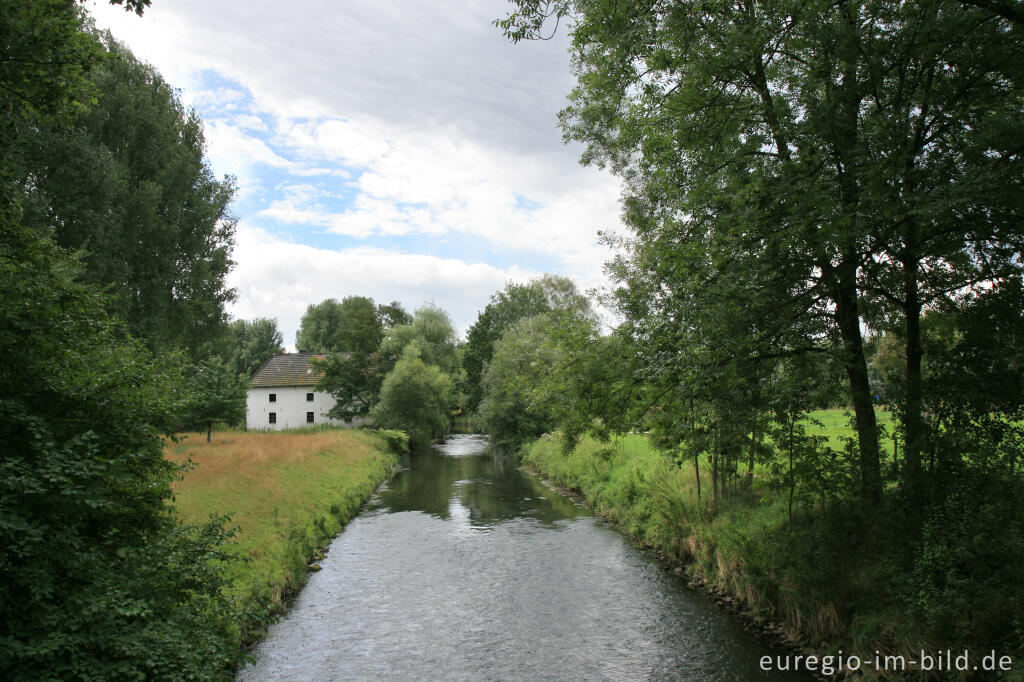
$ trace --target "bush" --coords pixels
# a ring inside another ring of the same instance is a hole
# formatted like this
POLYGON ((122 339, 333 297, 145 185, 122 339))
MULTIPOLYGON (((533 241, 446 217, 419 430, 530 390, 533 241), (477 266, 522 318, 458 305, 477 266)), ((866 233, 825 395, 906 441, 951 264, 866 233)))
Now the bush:
POLYGON ((398 455, 402 455, 408 453, 410 448, 410 442, 409 435, 404 431, 389 429, 375 429, 374 432, 381 436, 387 443, 390 451, 398 455))
POLYGON ((1009 653, 1021 649, 1020 635, 1024 622, 1024 485, 1019 479, 995 473, 981 473, 967 470, 947 488, 945 496, 927 508, 920 541, 917 545, 908 593, 911 610, 925 626, 930 637, 957 645, 1000 649, 1009 653))
POLYGON ((238 657, 232 604, 223 596, 225 555, 220 549, 228 534, 219 518, 199 527, 181 527, 168 504, 176 468, 163 457, 161 430, 178 407, 172 402, 180 387, 174 368, 154 358, 106 316, 99 292, 76 281, 77 264, 46 240, 9 222, 0 229, 0 353, 5 360, 0 375, 0 585, 0 674, 5 679, 225 678, 238 657))

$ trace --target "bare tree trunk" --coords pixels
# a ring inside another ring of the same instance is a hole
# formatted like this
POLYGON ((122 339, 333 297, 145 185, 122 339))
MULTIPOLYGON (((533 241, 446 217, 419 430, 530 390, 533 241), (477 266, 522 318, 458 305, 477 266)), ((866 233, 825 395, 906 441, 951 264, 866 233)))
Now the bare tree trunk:
POLYGON ((906 392, 903 418, 905 435, 904 465, 904 479, 908 493, 912 498, 920 492, 921 457, 924 446, 925 432, 922 416, 922 379, 921 374, 922 356, 920 320, 921 305, 919 300, 917 288, 919 263, 913 252, 913 241, 916 235, 914 229, 910 226, 906 239, 908 246, 903 256, 904 278, 906 346, 906 392))
POLYGON ((697 491, 698 502, 702 501, 701 500, 701 485, 699 463, 699 453, 694 453, 694 468, 697 491))
POLYGON ((866 499, 877 501, 881 499, 881 482, 879 448, 877 425, 873 407, 861 332, 857 298, 856 268, 852 260, 856 255, 848 254, 849 271, 840 277, 836 292, 836 318, 843 341, 846 368, 853 402, 860 454, 860 467, 862 496, 866 499))
POLYGON ((209 422, 208 425, 207 435, 207 439, 206 439, 208 443, 211 441, 212 423, 213 422, 209 422))

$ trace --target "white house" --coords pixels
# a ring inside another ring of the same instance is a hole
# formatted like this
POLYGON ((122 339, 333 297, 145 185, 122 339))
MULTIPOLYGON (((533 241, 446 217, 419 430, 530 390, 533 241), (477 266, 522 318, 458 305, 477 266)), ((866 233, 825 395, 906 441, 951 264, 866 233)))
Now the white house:
POLYGON ((328 393, 316 391, 315 387, 324 374, 311 363, 315 359, 324 359, 324 355, 301 350, 297 353, 273 356, 259 368, 253 376, 247 396, 246 419, 246 428, 256 430, 280 430, 318 424, 326 424, 345 427, 357 426, 366 423, 366 418, 347 421, 328 418, 327 413, 335 404, 334 398, 328 393))

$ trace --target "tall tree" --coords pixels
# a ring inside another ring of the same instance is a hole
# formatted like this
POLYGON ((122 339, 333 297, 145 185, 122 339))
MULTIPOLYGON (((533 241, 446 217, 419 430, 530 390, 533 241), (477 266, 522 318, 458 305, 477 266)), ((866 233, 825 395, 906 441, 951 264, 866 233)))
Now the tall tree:
POLYGON ((412 317, 397 300, 387 304, 379 304, 377 308, 378 314, 381 324, 385 331, 395 326, 412 323, 412 317))
POLYGON ((504 289, 491 295, 490 301, 467 332, 467 341, 464 354, 464 362, 467 375, 468 397, 468 407, 475 410, 483 396, 483 375, 486 366, 493 356, 494 345, 506 330, 520 320, 550 310, 547 300, 539 286, 534 283, 520 284, 509 282, 504 289))
MULTIPOLYGON (((68 122, 90 97, 86 74, 102 57, 93 38, 82 30, 81 7, 67 0, 29 0, 0 3, 0 276, 0 416, 0 643, 0 674, 6 679, 68 678, 209 679, 226 676, 237 661, 232 608, 225 595, 227 555, 217 547, 225 539, 220 519, 201 529, 180 527, 168 502, 175 469, 163 456, 163 431, 178 406, 173 398, 181 392, 177 368, 151 355, 108 316, 103 292, 83 282, 83 264, 22 222, 27 159, 41 129, 68 122)), ((124 5, 141 13, 148 0, 127 0, 124 5)))
POLYGON ((372 298, 357 296, 348 296, 341 301, 340 310, 341 324, 335 336, 336 350, 364 356, 372 353, 378 349, 384 333, 384 326, 380 316, 381 310, 375 304, 372 298))
POLYGON ((485 367, 492 357, 494 345, 508 329, 520 320, 554 310, 590 310, 589 303, 578 291, 570 279, 554 275, 546 274, 523 284, 508 282, 504 289, 491 295, 489 303, 478 316, 477 320, 468 330, 464 356, 469 409, 475 409, 483 396, 482 380, 485 367))
POLYGON ((385 330, 385 318, 390 325, 394 319, 401 319, 404 312, 399 304, 394 303, 389 306, 376 306, 372 298, 357 296, 347 296, 340 301, 331 297, 318 304, 310 304, 302 318, 296 338, 296 344, 301 349, 324 353, 343 352, 364 356, 374 352, 379 346, 385 330))
POLYGON ((849 3, 747 1, 726 5, 686 2, 618 3, 605 0, 552 1, 522 0, 501 24, 512 39, 542 37, 549 17, 570 18, 577 85, 561 120, 567 138, 587 143, 584 161, 608 166, 626 178, 626 219, 636 233, 636 250, 650 269, 633 271, 662 319, 647 326, 663 343, 640 344, 643 351, 669 352, 674 327, 682 320, 672 301, 686 300, 685 313, 715 310, 719 289, 750 315, 749 343, 733 345, 738 358, 834 349, 844 365, 856 418, 862 496, 875 499, 881 494, 880 456, 862 335, 870 301, 885 299, 891 315, 906 327, 907 387, 904 416, 911 461, 922 447, 919 375, 920 313, 929 303, 982 281, 999 282, 1019 266, 1011 254, 1019 241, 1020 145, 1010 133, 1020 120, 1021 38, 1019 32, 994 13, 946 0, 907 4, 881 0, 849 3), (992 193, 977 191, 981 185, 1001 188, 992 193))
POLYGON ((371 298, 350 295, 339 304, 331 298, 318 306, 311 306, 303 320, 300 337, 311 340, 312 346, 301 346, 315 350, 320 349, 334 352, 321 363, 324 374, 318 388, 331 394, 337 401, 329 414, 334 418, 347 419, 366 414, 377 401, 383 380, 395 361, 379 349, 386 332, 395 327, 412 325, 413 319, 397 301, 384 305, 375 305, 371 298), (321 343, 317 335, 330 340, 321 343))
POLYGON ((235 320, 230 325, 230 348, 227 353, 233 364, 235 373, 248 377, 252 376, 270 357, 284 353, 283 338, 277 327, 277 319, 255 318, 251 320, 235 320))
POLYGON ((300 322, 300 326, 296 334, 296 347, 301 350, 307 350, 315 352, 334 352, 338 350, 335 339, 336 335, 342 324, 341 309, 341 303, 333 298, 328 298, 318 304, 309 304, 300 322))
POLYGON ((451 402, 452 379, 435 365, 426 364, 419 356, 419 346, 415 341, 404 349, 394 368, 386 377, 381 388, 380 399, 371 412, 375 424, 383 428, 405 430, 409 435, 411 445, 421 447, 446 434, 450 423, 448 409, 451 402))
POLYGON ((163 443, 183 389, 176 365, 154 357, 104 312, 105 300, 96 289, 77 280, 82 267, 32 230, 4 218, 0 225, 0 335, 0 439, 4 443, 0 468, 0 674, 6 679, 70 678, 207 679, 222 677, 237 660, 232 607, 225 592, 228 555, 217 546, 225 540, 220 518, 203 529, 180 527, 169 502, 176 468, 164 458, 163 443))
POLYGON ((215 357, 209 357, 199 362, 187 379, 188 383, 187 393, 188 397, 185 412, 187 422, 206 431, 207 443, 211 440, 212 427, 215 422, 224 422, 232 426, 245 420, 247 377, 235 371, 232 362, 215 357))
POLYGON ((486 366, 482 379, 482 398, 478 410, 480 428, 489 435, 494 445, 509 452, 516 452, 522 444, 556 428, 556 401, 568 398, 564 395, 556 395, 550 390, 548 380, 564 361, 561 350, 551 337, 552 318, 547 313, 523 319, 508 328, 494 345, 492 357, 486 366))
POLYGON ((434 304, 425 304, 416 310, 409 324, 392 327, 382 341, 381 350, 385 355, 400 356, 408 346, 415 343, 419 349, 420 358, 424 363, 438 367, 447 374, 453 375, 460 369, 458 355, 456 351, 457 335, 449 314, 434 304))
POLYGON ((235 224, 227 209, 235 190, 232 178, 215 179, 205 159, 202 125, 197 113, 184 107, 174 89, 150 66, 139 61, 107 33, 96 38, 102 59, 92 69, 87 79, 96 99, 75 117, 71 127, 59 122, 36 127, 31 135, 33 146, 23 178, 25 220, 53 237, 60 245, 85 252, 86 280, 108 289, 110 310, 127 323, 131 332, 158 351, 182 346, 193 353, 220 334, 225 320, 224 306, 235 294, 226 285, 235 224))

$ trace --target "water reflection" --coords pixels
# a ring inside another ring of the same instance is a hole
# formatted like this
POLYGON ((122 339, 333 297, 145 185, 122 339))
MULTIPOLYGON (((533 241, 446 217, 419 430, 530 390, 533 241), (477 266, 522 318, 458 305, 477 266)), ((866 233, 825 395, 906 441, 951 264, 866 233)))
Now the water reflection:
POLYGON ((368 506, 368 510, 421 511, 446 520, 464 520, 460 527, 485 531, 501 521, 519 518, 533 518, 550 527, 560 520, 573 519, 586 512, 571 500, 550 490, 535 477, 524 475, 515 465, 513 458, 488 448, 487 437, 470 435, 452 436, 445 444, 410 454, 404 462, 404 470, 398 473, 387 486, 381 489, 368 506))

